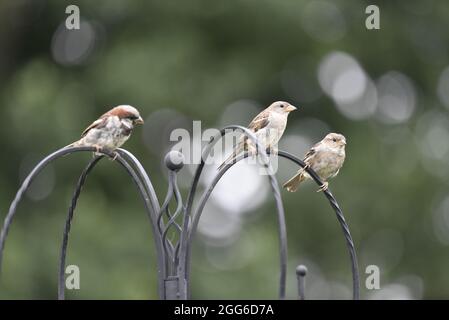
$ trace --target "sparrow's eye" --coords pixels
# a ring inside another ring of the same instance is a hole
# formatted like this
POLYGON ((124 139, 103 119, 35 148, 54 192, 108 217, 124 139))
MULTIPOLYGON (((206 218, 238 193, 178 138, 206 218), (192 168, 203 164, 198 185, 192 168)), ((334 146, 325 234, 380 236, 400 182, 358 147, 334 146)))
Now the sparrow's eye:
POLYGON ((335 142, 338 140, 335 138, 332 139, 334 143, 335 142))
POLYGON ((282 104, 280 104, 280 108, 284 108, 284 105, 282 104))

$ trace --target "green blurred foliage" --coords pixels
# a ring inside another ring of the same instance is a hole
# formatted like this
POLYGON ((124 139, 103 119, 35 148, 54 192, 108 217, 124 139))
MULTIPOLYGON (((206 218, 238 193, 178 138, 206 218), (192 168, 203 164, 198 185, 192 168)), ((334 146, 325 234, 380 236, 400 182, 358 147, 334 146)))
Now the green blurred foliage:
MULTIPOLYGON (((420 117, 433 110, 447 116, 448 112, 437 99, 436 88, 441 71, 449 64, 449 6, 447 1, 378 2, 381 9, 381 30, 368 31, 365 27, 367 1, 332 1, 339 9, 345 22, 344 35, 334 41, 319 41, 304 30, 303 9, 311 2, 306 0, 170 1, 79 1, 7 0, 0 3, 0 137, 0 218, 4 218, 17 189, 31 167, 48 153, 77 139, 83 128, 112 106, 125 103, 138 107, 145 119, 157 110, 170 108, 191 119, 203 120, 203 127, 215 127, 225 107, 236 100, 252 99, 264 106, 275 100, 287 100, 302 108, 288 120, 291 131, 304 118, 317 118, 348 137, 347 161, 338 178, 331 182, 331 187, 347 218, 358 250, 363 286, 365 266, 393 260, 389 267, 382 270, 381 286, 399 282, 410 274, 421 289, 413 292, 416 298, 448 298, 449 290, 445 282, 449 259, 448 247, 435 236, 433 219, 436 206, 447 194, 448 178, 424 169, 414 133, 420 117), (323 95, 310 102, 299 101, 286 93, 282 84, 282 71, 289 65, 297 65, 317 87, 317 69, 321 60, 331 51, 343 51, 355 57, 373 80, 394 69, 410 77, 416 91, 416 109, 406 123, 387 125, 373 117, 360 121, 349 120, 335 108, 332 99, 323 95), (82 19, 94 26, 96 38, 92 51, 80 64, 59 64, 52 53, 52 44, 58 29, 66 17, 65 6, 76 3, 80 8, 82 19), (400 144, 388 143, 388 138, 404 131, 410 132, 400 144)), ((135 188, 124 172, 113 162, 103 160, 90 177, 80 199, 69 243, 68 264, 77 264, 81 270, 81 290, 66 292, 69 299, 157 299, 156 265, 150 226, 135 188)), ((38 201, 28 197, 21 204, 6 244, 0 287, 0 299, 56 298, 58 258, 65 217, 75 182, 91 155, 84 154, 62 159, 44 171, 41 189, 49 186, 51 193, 38 201)), ((278 275, 277 229, 274 202, 270 199, 243 226, 244 230, 229 248, 211 248, 200 241, 195 242, 192 276, 192 297, 197 298, 276 298, 278 275), (217 250, 217 256, 238 260, 250 254, 251 258, 241 267, 219 270, 206 257, 206 250, 217 250)), ((289 254, 288 295, 294 299, 296 292, 294 269, 298 263, 313 264, 325 281, 345 285, 347 289, 327 296, 349 298, 351 285, 350 265, 340 228, 328 204, 310 182, 294 194, 283 193, 288 222, 289 254)), ((162 165, 163 152, 153 152, 143 144, 143 131, 140 127, 125 146, 143 162, 162 200, 166 190, 166 172, 162 165)), ((371 293, 362 288, 362 297, 369 297, 371 293)))

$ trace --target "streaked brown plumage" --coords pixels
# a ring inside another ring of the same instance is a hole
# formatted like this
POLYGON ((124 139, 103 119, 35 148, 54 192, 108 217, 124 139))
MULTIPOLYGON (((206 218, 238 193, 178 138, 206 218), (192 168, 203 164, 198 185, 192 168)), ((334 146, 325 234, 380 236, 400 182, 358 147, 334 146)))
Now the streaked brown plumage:
MULTIPOLYGON (((313 146, 306 154, 303 161, 305 162, 307 166, 313 169, 318 175, 323 182, 323 186, 317 191, 325 191, 328 187, 328 180, 336 176, 344 163, 345 157, 345 151, 346 139, 343 135, 335 133, 329 133, 324 139, 313 146)), ((295 192, 298 188, 299 184, 305 180, 311 178, 307 172, 303 169, 300 169, 297 174, 287 181, 283 186, 286 189, 291 192, 295 192)))
MULTIPOLYGON (((286 127, 288 114, 298 108, 284 101, 276 101, 257 115, 248 125, 248 129, 254 133, 258 140, 265 149, 274 149, 282 136, 286 127)), ((243 135, 232 153, 218 168, 219 171, 221 169, 226 165, 233 162, 238 154, 246 150, 254 153, 255 149, 256 149, 254 145, 247 136, 243 135)))
POLYGON ((120 105, 108 111, 86 128, 80 137, 82 138, 69 146, 91 146, 97 148, 97 151, 103 150, 113 151, 123 145, 129 138, 133 130, 135 125, 144 123, 137 109, 128 105, 120 105))

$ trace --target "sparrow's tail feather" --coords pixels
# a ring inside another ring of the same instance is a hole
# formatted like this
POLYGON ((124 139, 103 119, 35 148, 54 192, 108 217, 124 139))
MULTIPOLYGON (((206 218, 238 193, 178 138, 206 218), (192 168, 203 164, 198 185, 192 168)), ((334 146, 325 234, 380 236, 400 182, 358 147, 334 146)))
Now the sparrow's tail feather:
POLYGON ((300 183, 305 180, 305 176, 303 172, 299 172, 285 183, 284 184, 283 186, 287 191, 292 192, 296 192, 298 188, 300 183))
POLYGON ((227 158, 226 159, 218 168, 217 170, 219 171, 220 170, 226 166, 227 165, 234 162, 232 161, 235 161, 236 157, 238 152, 235 149, 232 154, 227 158))
POLYGON ((66 148, 73 147, 81 146, 79 141, 80 140, 76 141, 70 144, 65 146, 64 149, 66 148))
POLYGON ((70 147, 74 147, 77 145, 74 143, 70 143, 72 144, 67 145, 64 147, 62 148, 65 149, 70 147))

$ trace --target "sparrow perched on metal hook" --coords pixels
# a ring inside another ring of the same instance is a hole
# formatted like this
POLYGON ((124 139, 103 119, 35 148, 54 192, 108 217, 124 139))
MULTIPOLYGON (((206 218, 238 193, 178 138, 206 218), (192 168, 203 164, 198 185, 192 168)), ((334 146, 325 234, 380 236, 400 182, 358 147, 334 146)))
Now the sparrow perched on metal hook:
POLYGON ((144 122, 137 109, 128 105, 119 105, 104 114, 84 130, 80 139, 68 146, 76 147, 87 146, 95 147, 98 152, 102 150, 110 151, 111 152, 123 145, 129 138, 133 130, 135 125, 143 124, 144 122))
MULTIPOLYGON (((316 144, 307 152, 303 161, 306 163, 306 168, 309 167, 315 171, 323 182, 323 184, 317 192, 328 190, 328 180, 336 176, 344 163, 345 157, 345 151, 346 139, 343 135, 336 133, 328 133, 324 139, 316 144)), ((299 184, 305 180, 311 178, 309 174, 303 168, 298 171, 298 173, 289 180, 282 186, 291 192, 295 192, 298 188, 299 184)))
MULTIPOLYGON (((287 124, 287 120, 289 113, 297 109, 296 107, 287 102, 281 101, 276 101, 260 113, 252 120, 248 126, 248 129, 254 133, 258 140, 265 149, 275 149, 279 141, 283 134, 287 124)), ((250 153, 255 153, 256 147, 254 143, 245 135, 243 135, 232 153, 218 168, 218 170, 222 169, 225 165, 232 163, 236 158, 238 154, 244 151, 250 151, 250 153)))

